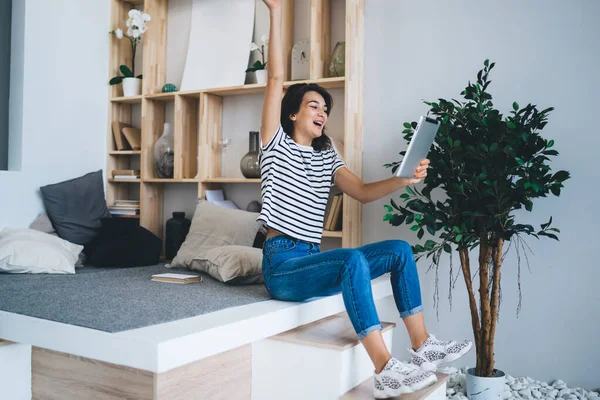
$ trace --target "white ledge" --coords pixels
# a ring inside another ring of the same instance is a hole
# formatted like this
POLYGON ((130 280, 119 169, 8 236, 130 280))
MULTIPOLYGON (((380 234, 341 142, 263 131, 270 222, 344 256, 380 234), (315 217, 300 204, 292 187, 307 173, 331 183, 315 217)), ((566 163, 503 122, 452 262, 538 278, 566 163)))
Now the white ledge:
MULTIPOLYGON (((257 341, 340 312, 345 310, 341 293, 332 296, 316 298, 300 303, 271 300, 226 309, 198 316, 136 329, 113 333, 7 312, 0 310, 0 338, 11 341, 153 372, 160 373, 244 345, 257 341)), ((388 273, 372 281, 373 297, 375 301, 392 295, 388 273)))

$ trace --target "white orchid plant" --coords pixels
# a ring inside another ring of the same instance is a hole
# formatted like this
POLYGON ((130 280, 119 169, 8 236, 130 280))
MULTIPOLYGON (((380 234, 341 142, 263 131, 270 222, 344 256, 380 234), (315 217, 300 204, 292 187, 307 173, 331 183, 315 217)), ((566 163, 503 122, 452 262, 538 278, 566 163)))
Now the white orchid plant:
POLYGON ((250 51, 254 51, 258 50, 261 54, 262 62, 259 60, 255 61, 252 65, 253 66, 249 68, 244 72, 253 72, 258 70, 262 70, 266 69, 265 54, 265 46, 268 45, 268 35, 264 33, 261 37, 262 43, 260 47, 255 43, 253 41, 250 45, 250 51))
MULTIPOLYGON (((135 75, 135 61, 137 46, 141 40, 143 35, 148 29, 148 22, 152 20, 149 14, 141 12, 140 10, 133 9, 128 12, 129 19, 126 21, 127 33, 126 35, 121 28, 108 32, 114 35, 119 39, 126 38, 130 40, 132 49, 132 65, 131 69, 125 65, 120 65, 120 70, 123 75, 112 78, 109 83, 112 85, 120 84, 124 78, 133 78, 135 75)), ((142 75, 140 74, 135 78, 142 79, 142 75)))

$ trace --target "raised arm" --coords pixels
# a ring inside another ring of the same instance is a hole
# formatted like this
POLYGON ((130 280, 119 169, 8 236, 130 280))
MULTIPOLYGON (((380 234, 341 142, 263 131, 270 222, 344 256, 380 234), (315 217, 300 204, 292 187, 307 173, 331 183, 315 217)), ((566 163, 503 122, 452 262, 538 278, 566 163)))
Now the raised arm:
POLYGON ((267 72, 268 76, 264 99, 261 124, 261 138, 264 146, 268 143, 278 128, 280 121, 284 74, 282 47, 281 21, 282 21, 281 0, 263 0, 269 9, 270 13, 270 26, 267 63, 267 72))

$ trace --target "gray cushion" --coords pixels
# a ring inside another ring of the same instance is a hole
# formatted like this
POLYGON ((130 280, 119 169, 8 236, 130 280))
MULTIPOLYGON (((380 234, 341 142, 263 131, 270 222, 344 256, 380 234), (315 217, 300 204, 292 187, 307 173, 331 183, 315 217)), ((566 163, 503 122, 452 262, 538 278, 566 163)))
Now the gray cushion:
POLYGON ((262 282, 262 251, 252 247, 255 238, 260 225, 257 221, 258 214, 242 210, 230 209, 212 204, 200 198, 197 203, 190 230, 184 242, 170 266, 188 268, 208 273, 214 278, 222 282, 237 283, 251 283, 262 282))
POLYGON ((111 216, 106 204, 102 175, 102 169, 80 177, 55 184, 44 186, 40 188, 47 213, 54 227, 61 238, 76 244, 84 245, 90 242, 97 234, 101 226, 100 218, 107 218, 111 216))

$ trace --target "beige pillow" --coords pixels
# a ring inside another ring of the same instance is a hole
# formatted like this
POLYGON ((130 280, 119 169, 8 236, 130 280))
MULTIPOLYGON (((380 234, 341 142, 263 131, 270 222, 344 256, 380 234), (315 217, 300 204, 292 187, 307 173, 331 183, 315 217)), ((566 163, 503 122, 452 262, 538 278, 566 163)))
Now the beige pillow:
POLYGON ((260 225, 257 221, 258 214, 240 210, 226 208, 212 204, 202 199, 198 199, 190 230, 185 241, 169 267, 187 268, 205 272, 220 281, 234 283, 251 283, 262 282, 262 250, 254 248, 252 246, 260 225))
POLYGON ((207 250, 192 261, 190 268, 207 273, 216 279, 222 282, 241 284, 246 284, 259 283, 263 282, 262 271, 262 249, 245 246, 230 245, 232 246, 222 246, 207 250))

